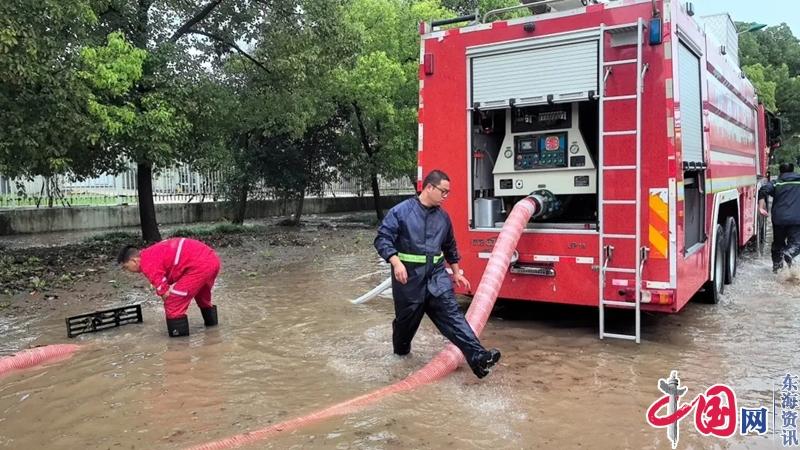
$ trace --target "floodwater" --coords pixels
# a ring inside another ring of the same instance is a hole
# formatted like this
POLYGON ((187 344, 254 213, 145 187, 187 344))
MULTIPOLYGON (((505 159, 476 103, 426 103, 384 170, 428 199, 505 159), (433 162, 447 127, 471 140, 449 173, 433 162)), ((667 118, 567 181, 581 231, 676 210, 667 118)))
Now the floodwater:
MULTIPOLYGON (((379 283, 388 271, 370 249, 370 231, 361 231, 360 251, 349 254, 326 253, 253 275, 245 270, 224 270, 215 292, 221 326, 205 330, 197 307, 190 307, 191 336, 180 340, 165 337, 162 306, 142 290, 126 292, 124 303, 143 302, 144 322, 73 339, 85 347, 73 359, 5 377, 0 382, 0 449, 69 449, 82 448, 163 449, 182 448, 254 430, 322 408, 397 381, 425 364, 446 343, 427 318, 422 324, 409 359, 391 355, 392 300, 385 296, 359 306, 348 301, 379 283)), ((797 352, 800 277, 771 274, 769 259, 747 256, 737 278, 719 305, 689 304, 679 315, 643 315, 643 344, 597 338, 597 310, 500 302, 482 337, 484 344, 502 349, 502 363, 487 379, 479 380, 463 368, 436 384, 391 397, 360 412, 319 423, 245 448, 290 449, 405 449, 409 448, 496 449, 671 449, 666 430, 650 428, 645 419, 646 408, 662 395, 656 384, 676 369, 688 391, 684 403, 715 384, 724 383, 735 389, 738 407, 769 408, 770 433, 766 436, 704 437, 695 430, 693 413, 680 423, 680 448, 779 448, 782 442, 772 434, 773 388, 786 372, 800 374, 797 352)), ((63 315, 53 314, 41 319, 0 323, 2 354, 34 344, 65 342, 63 315)), ((118 306, 112 299, 92 306, 118 306)))

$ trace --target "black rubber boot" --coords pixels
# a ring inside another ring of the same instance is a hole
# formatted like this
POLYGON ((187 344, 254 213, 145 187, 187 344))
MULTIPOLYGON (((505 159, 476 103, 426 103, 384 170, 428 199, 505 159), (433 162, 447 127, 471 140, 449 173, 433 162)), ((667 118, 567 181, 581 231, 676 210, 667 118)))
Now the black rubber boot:
POLYGON ((481 352, 474 356, 473 361, 469 362, 474 374, 480 379, 485 377, 491 372, 491 368, 500 360, 501 354, 499 350, 493 348, 489 350, 481 352))
POLYGON ((183 316, 178 318, 172 319, 166 319, 168 333, 170 337, 174 337, 189 336, 189 324, 187 316, 183 316))
POLYGON ((209 327, 210 326, 214 326, 218 325, 217 306, 213 304, 213 306, 206 308, 201 308, 201 312, 203 317, 205 326, 209 327))

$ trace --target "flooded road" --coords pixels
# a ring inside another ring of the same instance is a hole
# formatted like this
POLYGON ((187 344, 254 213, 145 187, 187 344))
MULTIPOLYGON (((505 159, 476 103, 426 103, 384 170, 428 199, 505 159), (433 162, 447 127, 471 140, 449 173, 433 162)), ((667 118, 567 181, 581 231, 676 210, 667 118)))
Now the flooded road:
MULTIPOLYGON (((205 330, 197 307, 190 307, 191 336, 187 339, 167 339, 161 303, 134 285, 120 290, 120 299, 101 299, 37 317, 0 318, 0 354, 38 344, 64 342, 64 317, 105 307, 143 302, 144 322, 70 340, 86 347, 68 361, 0 379, 0 449, 62 449, 89 448, 162 449, 183 448, 259 428, 308 413, 394 382, 423 366, 446 343, 429 320, 424 320, 408 359, 391 355, 392 300, 385 296, 359 306, 348 302, 380 282, 388 270, 371 249, 372 230, 328 231, 325 238, 306 248, 234 248, 222 250, 223 271, 214 294, 219 307, 220 327, 205 330), (266 263, 266 255, 280 253, 287 264, 266 263)), ((773 385, 787 372, 800 373, 796 352, 800 326, 800 279, 771 273, 769 260, 747 255, 734 285, 729 286, 720 305, 690 304, 677 316, 643 315, 643 344, 597 339, 597 310, 500 302, 482 336, 483 344, 500 348, 504 356, 498 368, 481 382, 463 368, 438 383, 392 397, 362 411, 318 424, 246 448, 404 449, 408 448, 499 449, 579 448, 592 449, 670 449, 665 429, 652 429, 645 421, 646 408, 662 395, 656 384, 677 369, 690 400, 713 384, 724 383, 735 389, 739 406, 772 408, 773 385)), ((680 448, 779 448, 772 437, 735 436, 728 440, 702 436, 694 429, 692 414, 680 423, 680 448)))

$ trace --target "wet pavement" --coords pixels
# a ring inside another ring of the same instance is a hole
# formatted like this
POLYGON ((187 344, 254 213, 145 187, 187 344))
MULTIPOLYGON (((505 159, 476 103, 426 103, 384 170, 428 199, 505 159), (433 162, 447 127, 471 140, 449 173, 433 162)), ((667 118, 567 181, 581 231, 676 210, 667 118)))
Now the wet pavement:
MULTIPOLYGON (((415 339, 411 358, 395 358, 391 353, 392 303, 386 295, 360 306, 348 302, 380 282, 389 271, 371 249, 371 230, 341 231, 341 242, 330 240, 295 252, 288 264, 263 265, 258 255, 266 249, 224 249, 223 271, 214 294, 219 307, 220 327, 205 330, 197 307, 190 308, 191 337, 171 340, 164 335, 163 309, 144 289, 121 289, 121 299, 103 299, 36 317, 0 317, 0 354, 33 345, 64 342, 64 316, 127 303, 143 303, 144 323, 72 339, 86 347, 70 360, 0 379, 0 448, 98 448, 161 449, 182 448, 253 430, 307 413, 397 381, 422 366, 446 343, 427 318, 415 339)), ((597 310, 501 301, 482 335, 483 343, 503 350, 501 365, 483 381, 462 368, 441 382, 389 398, 372 407, 247 447, 277 449, 323 448, 352 449, 458 448, 531 449, 547 448, 622 449, 670 449, 665 429, 652 429, 645 420, 646 407, 662 396, 656 382, 676 369, 688 391, 685 402, 718 382, 734 387, 739 406, 770 409, 770 431, 774 386, 787 371, 800 375, 796 343, 800 329, 800 274, 771 274, 769 259, 746 255, 737 278, 718 306, 692 303, 677 315, 643 315, 643 344, 597 339, 597 310)), ((728 440, 702 436, 694 429, 692 414, 681 422, 679 448, 779 448, 772 434, 762 437, 735 435, 728 440)))

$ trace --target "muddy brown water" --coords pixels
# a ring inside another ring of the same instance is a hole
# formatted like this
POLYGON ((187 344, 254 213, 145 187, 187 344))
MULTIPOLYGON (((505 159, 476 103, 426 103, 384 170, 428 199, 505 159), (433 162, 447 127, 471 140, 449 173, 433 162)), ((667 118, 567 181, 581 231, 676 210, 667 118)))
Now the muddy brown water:
MULTIPOLYGON (((0 378, 0 449, 68 449, 83 448, 164 449, 181 448, 256 429, 312 411, 392 383, 424 365, 446 342, 426 318, 413 344, 412 357, 400 359, 391 354, 392 301, 387 295, 357 307, 347 302, 380 282, 387 269, 372 252, 370 230, 341 232, 347 252, 320 250, 337 244, 331 241, 295 251, 288 263, 262 266, 247 248, 222 251, 224 268, 214 295, 219 306, 220 327, 205 330, 197 307, 190 307, 191 337, 173 340, 165 337, 162 306, 142 289, 122 289, 120 299, 105 299, 38 317, 4 316, 0 321, 0 352, 5 354, 32 345, 65 342, 63 317, 89 309, 142 302, 145 322, 70 340, 85 346, 72 360, 0 378)), ((645 409, 661 395, 656 383, 675 368, 689 391, 684 402, 716 383, 726 383, 736 390, 738 406, 772 408, 773 385, 786 371, 800 374, 797 352, 800 276, 772 275, 768 260, 748 255, 720 305, 689 304, 679 315, 644 315, 642 344, 597 339, 597 310, 504 302, 498 305, 482 336, 485 345, 501 348, 502 364, 482 382, 462 368, 439 383, 386 399, 370 408, 246 447, 276 449, 537 448, 613 449, 670 448, 665 429, 652 429, 645 421, 645 409)), ((701 436, 694 428, 692 415, 680 423, 680 448, 778 448, 772 436, 735 436, 726 440, 701 436)))

